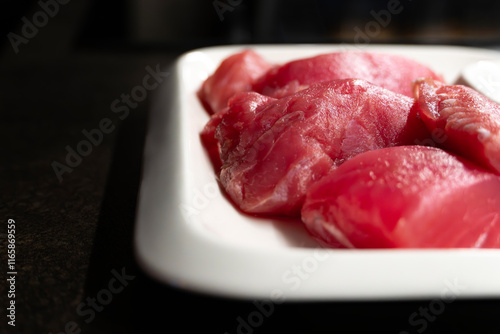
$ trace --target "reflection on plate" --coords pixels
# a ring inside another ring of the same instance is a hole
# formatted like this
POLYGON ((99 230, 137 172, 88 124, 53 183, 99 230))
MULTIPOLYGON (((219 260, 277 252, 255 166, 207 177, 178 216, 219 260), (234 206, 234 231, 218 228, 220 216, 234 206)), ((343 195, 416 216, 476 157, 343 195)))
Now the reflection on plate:
MULTIPOLYGON (((255 299, 278 298, 288 300, 375 300, 406 299, 456 297, 500 297, 500 250, 346 250, 324 249, 308 235, 300 221, 285 219, 270 219, 256 218, 242 214, 226 199, 216 181, 209 159, 200 143, 199 133, 209 118, 196 97, 196 92, 202 82, 225 57, 247 46, 230 46, 195 50, 180 57, 176 63, 169 81, 156 92, 146 144, 143 173, 136 226, 135 242, 137 259, 146 272, 159 280, 185 289, 222 296, 255 299)), ((395 53, 409 57, 429 66, 452 84, 459 77, 461 69, 477 60, 499 60, 500 53, 488 50, 462 47, 426 46, 281 45, 277 46, 251 46, 268 61, 277 63, 334 51, 358 49, 395 53)))

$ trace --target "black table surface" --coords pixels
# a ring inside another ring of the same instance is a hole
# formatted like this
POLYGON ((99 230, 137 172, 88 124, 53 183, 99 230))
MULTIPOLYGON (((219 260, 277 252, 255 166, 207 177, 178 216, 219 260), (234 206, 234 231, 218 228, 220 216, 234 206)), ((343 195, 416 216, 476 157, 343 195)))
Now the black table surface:
POLYGON ((153 50, 138 51, 90 49, 75 46, 74 39, 79 26, 84 2, 75 2, 70 4, 28 43, 20 45, 16 54, 9 43, 3 48, 0 63, 0 130, 2 163, 0 168, 2 184, 0 214, 3 226, 0 230, 2 272, 0 288, 0 333, 149 333, 178 331, 184 333, 441 333, 497 333, 500 328, 500 301, 494 299, 462 300, 451 303, 437 316, 419 315, 417 324, 409 318, 416 312, 425 312, 433 300, 284 303, 276 306, 261 319, 252 317, 257 309, 253 300, 236 300, 185 291, 154 280, 142 271, 135 259, 133 243, 138 190, 140 185, 143 150, 151 99, 142 100, 123 121, 111 109, 112 102, 142 82, 147 67, 168 68, 181 52, 153 50), (65 163, 69 147, 74 149, 86 137, 82 131, 96 129, 103 118, 111 118, 114 126, 74 167, 57 176, 55 162, 65 163), (8 297, 7 239, 9 218, 15 221, 16 264, 15 298, 8 297), (15 327, 8 324, 9 302, 15 300, 15 327))

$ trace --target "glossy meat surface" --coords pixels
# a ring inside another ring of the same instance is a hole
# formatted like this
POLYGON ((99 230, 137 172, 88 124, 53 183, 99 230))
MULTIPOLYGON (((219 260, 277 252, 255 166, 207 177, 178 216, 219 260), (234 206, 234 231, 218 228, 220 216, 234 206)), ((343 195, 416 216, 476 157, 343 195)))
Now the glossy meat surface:
POLYGON ((297 93, 281 99, 275 99, 252 92, 238 94, 229 101, 229 108, 212 118, 202 133, 202 139, 213 151, 218 147, 221 162, 220 181, 227 193, 240 209, 248 213, 298 216, 306 192, 309 186, 345 161, 363 152, 380 148, 414 143, 416 139, 428 136, 427 130, 412 108, 413 99, 392 92, 362 80, 347 79, 319 83, 297 93))
POLYGON ((441 146, 487 167, 500 174, 500 105, 490 100, 483 95, 469 87, 458 85, 445 85, 431 79, 421 79, 415 82, 414 92, 420 115, 430 131, 442 130, 445 135, 442 141, 441 146))
POLYGON ((246 91, 250 91, 255 80, 271 68, 271 65, 259 55, 252 50, 243 50, 224 59, 212 75, 209 76, 203 83, 198 92, 198 96, 207 111, 212 114, 220 111, 227 106, 228 99, 237 93, 246 91))
POLYGON ((375 248, 500 248, 500 177, 463 158, 437 148, 418 146, 400 146, 363 153, 348 161, 309 189, 302 211, 302 219, 311 233, 325 244, 334 247, 375 248))
POLYGON ((412 81, 421 77, 429 77, 443 82, 443 78, 424 65, 408 58, 397 55, 368 52, 336 52, 292 61, 280 66, 276 66, 255 82, 253 89, 262 94, 278 98, 289 95, 307 87, 313 83, 338 79, 362 79, 397 93, 412 97, 412 81))

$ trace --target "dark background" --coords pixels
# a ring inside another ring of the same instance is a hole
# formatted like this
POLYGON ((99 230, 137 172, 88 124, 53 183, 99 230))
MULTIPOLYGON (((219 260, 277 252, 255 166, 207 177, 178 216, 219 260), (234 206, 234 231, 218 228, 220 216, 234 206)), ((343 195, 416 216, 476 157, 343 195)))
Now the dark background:
MULTIPOLYGON (((219 16, 212 1, 140 1, 96 1, 74 0, 59 6, 59 10, 27 44, 20 44, 17 54, 8 38, 9 33, 22 34, 24 16, 30 21, 40 8, 40 2, 5 0, 0 2, 1 45, 0 74, 0 166, 1 198, 0 217, 5 226, 0 229, 0 249, 7 250, 7 219, 16 220, 16 328, 9 327, 4 313, 8 302, 6 284, 0 284, 0 333, 58 333, 62 332, 101 333, 154 333, 158 332, 237 333, 238 317, 246 318, 255 308, 251 301, 233 300, 194 294, 156 282, 142 272, 134 260, 133 237, 136 201, 140 179, 142 153, 150 104, 149 99, 140 103, 125 120, 120 120, 110 112, 110 103, 142 81, 146 66, 166 68, 182 53, 195 48, 215 45, 265 43, 350 43, 357 40, 355 27, 367 33, 367 23, 374 20, 373 14, 387 8, 387 1, 220 1, 237 4, 219 16), (63 181, 59 182, 51 166, 54 161, 64 162, 67 145, 74 147, 83 137, 82 130, 96 128, 103 117, 112 118, 116 127, 71 173, 63 174, 63 181), (77 312, 78 305, 107 287, 114 271, 124 271, 133 278, 92 321, 77 312)), ((362 43, 446 44, 500 48, 500 1, 418 1, 402 0, 403 12, 392 16, 388 25, 362 43)), ((414 333, 423 327, 411 327, 407 318, 421 307, 428 307, 430 300, 398 302, 295 303, 277 305, 273 313, 254 333, 399 333, 404 330, 414 333)), ((500 300, 469 300, 450 303, 441 315, 428 323, 425 333, 498 333, 500 326, 500 300)), ((2 283, 6 278, 6 250, 0 253, 2 283)))

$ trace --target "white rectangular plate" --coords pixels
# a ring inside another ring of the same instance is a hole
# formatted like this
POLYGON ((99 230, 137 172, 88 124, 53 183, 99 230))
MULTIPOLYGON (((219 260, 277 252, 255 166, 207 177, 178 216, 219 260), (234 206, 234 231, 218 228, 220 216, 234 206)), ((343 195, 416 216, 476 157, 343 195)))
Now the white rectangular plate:
MULTIPOLYGON (((224 196, 217 184, 210 161, 200 142, 199 133, 209 118, 197 98, 196 93, 204 79, 213 72, 224 58, 247 46, 201 48, 183 55, 176 61, 169 82, 158 89, 153 105, 146 143, 135 235, 136 256, 143 269, 158 280, 189 290, 221 296, 249 299, 274 299, 300 301, 383 300, 438 298, 500 297, 500 250, 345 250, 323 249, 310 237, 300 222, 249 217, 238 212, 224 196)), ((464 66, 478 60, 487 59, 500 60, 500 52, 472 48, 437 46, 376 46, 364 45, 360 47, 345 45, 281 45, 277 46, 250 46, 270 62, 277 63, 334 51, 358 49, 387 52, 404 55, 426 64, 439 73, 451 84, 456 80, 464 66)))

